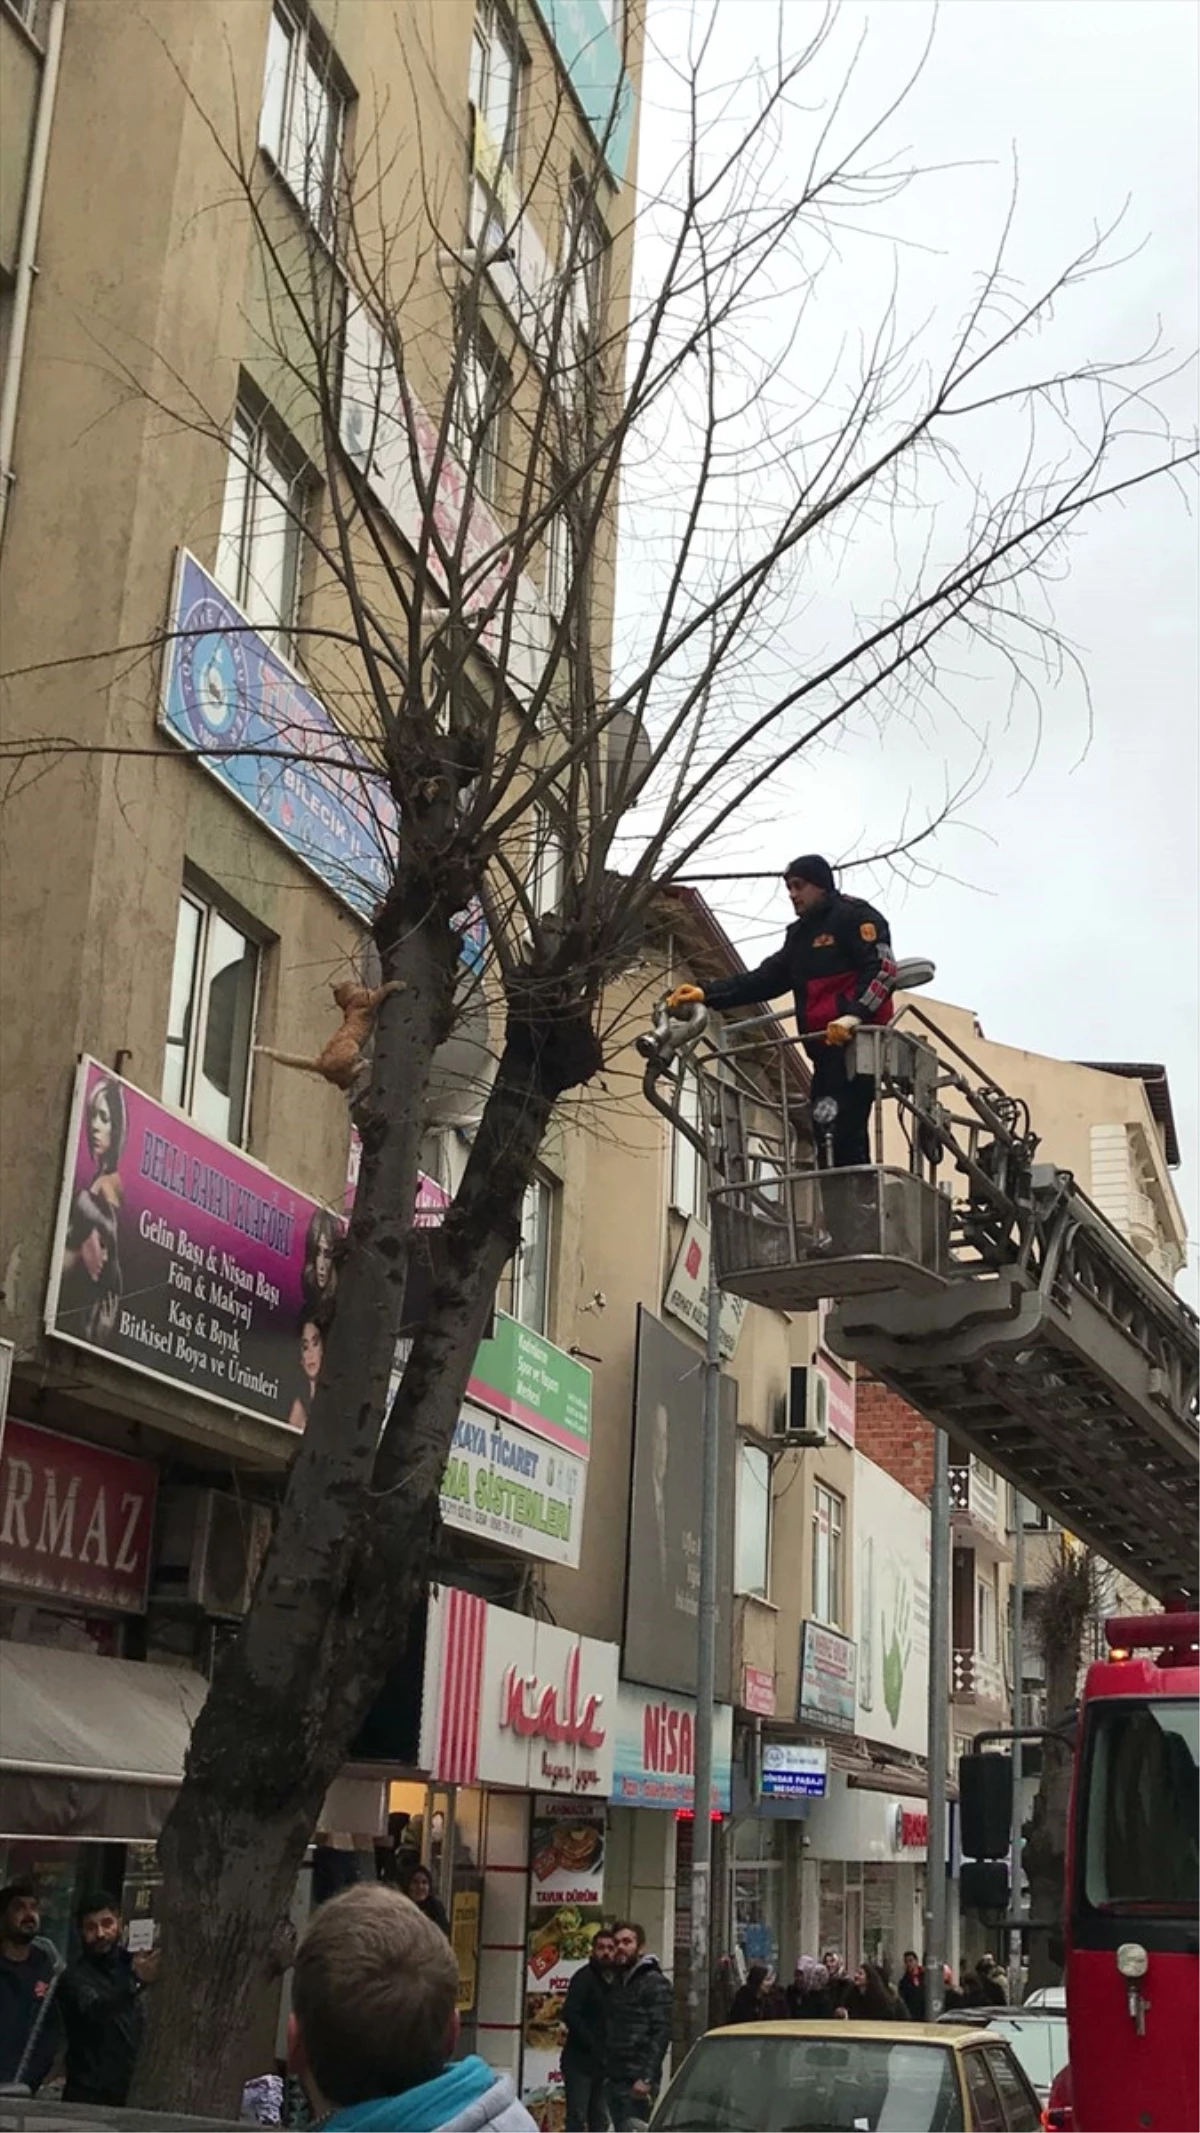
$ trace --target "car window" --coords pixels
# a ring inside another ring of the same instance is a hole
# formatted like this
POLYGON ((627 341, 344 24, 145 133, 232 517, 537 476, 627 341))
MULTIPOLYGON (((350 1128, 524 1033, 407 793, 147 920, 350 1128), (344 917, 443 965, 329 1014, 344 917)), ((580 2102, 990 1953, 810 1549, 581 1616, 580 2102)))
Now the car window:
MULTIPOLYGON (((885 2037, 804 2037, 778 2032, 739 2037, 715 2035, 703 2039, 689 2056, 658 2107, 654 2122, 657 2133, 751 2133, 751 2129, 770 2127, 777 2133, 965 2133, 952 2050, 885 2037)), ((994 2127, 1004 2128, 997 2102, 994 2127)))
POLYGON ((1006 2122, 1000 2098, 980 2050, 969 2050, 963 2054, 963 2063, 971 2112, 972 2133, 1006 2133, 1006 2122))
POLYGON ((1012 2133, 1039 2133, 1041 2114, 1038 2102, 1009 2049, 999 2042, 988 2044, 984 2052, 1004 2108, 1006 2125, 1012 2133))

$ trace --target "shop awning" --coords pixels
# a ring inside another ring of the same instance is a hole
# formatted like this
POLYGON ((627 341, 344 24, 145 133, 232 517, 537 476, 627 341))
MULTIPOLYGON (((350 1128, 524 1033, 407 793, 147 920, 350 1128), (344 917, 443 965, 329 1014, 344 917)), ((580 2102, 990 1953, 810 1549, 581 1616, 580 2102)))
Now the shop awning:
POLYGON ((156 1839, 182 1777, 186 1745, 209 1684, 192 1671, 6 1641, 0 1644, 0 1835, 138 1842, 156 1839))

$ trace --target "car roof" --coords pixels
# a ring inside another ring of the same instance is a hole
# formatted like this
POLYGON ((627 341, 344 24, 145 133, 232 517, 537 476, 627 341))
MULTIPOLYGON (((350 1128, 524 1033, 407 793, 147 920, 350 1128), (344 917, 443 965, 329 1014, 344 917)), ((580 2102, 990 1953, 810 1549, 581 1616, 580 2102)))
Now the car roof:
POLYGON ((706 2032, 705 2041, 713 2037, 760 2036, 766 2034, 839 2040, 858 2038, 897 2042, 913 2042, 945 2048, 957 2041, 969 2042, 978 2025, 964 2023, 956 2030, 953 2020, 938 2023, 880 2020, 841 2020, 833 2018, 817 2020, 790 2019, 723 2026, 706 2032))

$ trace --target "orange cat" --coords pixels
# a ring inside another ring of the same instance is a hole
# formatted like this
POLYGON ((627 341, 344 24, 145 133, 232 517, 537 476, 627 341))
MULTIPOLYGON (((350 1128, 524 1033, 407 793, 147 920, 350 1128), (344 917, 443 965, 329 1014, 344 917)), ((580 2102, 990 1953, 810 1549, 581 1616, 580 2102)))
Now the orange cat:
POLYGON ((318 1075, 344 1092, 352 1091, 365 1074, 366 1067, 361 1048, 371 1033, 378 1008, 387 995, 404 989, 404 981, 392 980, 372 990, 343 980, 332 987, 334 1000, 342 1010, 343 1022, 318 1055, 311 1059, 281 1052, 265 1046, 255 1046, 256 1050, 281 1065, 318 1075))

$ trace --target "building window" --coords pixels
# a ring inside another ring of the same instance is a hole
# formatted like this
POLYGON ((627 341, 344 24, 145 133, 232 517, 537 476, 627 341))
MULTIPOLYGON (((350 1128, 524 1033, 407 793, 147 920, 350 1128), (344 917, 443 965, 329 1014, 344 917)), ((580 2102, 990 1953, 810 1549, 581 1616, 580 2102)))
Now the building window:
POLYGON ((248 621, 279 649, 289 651, 297 599, 301 534, 307 483, 302 461, 268 429, 261 413, 240 401, 234 417, 215 572, 217 581, 241 609, 248 621))
POLYGON ((270 19, 258 140, 321 236, 328 236, 332 227, 346 99, 332 80, 329 52, 316 42, 305 25, 288 8, 276 5, 270 19))
POLYGON ((520 74, 520 50, 515 28, 496 0, 479 0, 476 10, 470 65, 468 92, 471 105, 482 120, 503 162, 511 167, 516 161, 520 74))
POLYGON ((484 334, 478 334, 463 352, 455 425, 455 449, 464 467, 473 469, 474 493, 490 504, 495 501, 498 488, 504 413, 508 400, 508 374, 492 343, 484 334))
POLYGON ((540 919, 560 909, 564 895, 566 871, 565 851, 562 836, 553 826, 548 811, 536 805, 533 811, 534 854, 529 885, 529 895, 534 915, 540 919))
POLYGON ((735 1590, 765 1599, 768 1593, 771 1489, 771 1467, 769 1455, 760 1447, 742 1438, 739 1443, 737 1504, 735 1590))
MULTIPOLYGON (((559 509, 548 522, 545 534, 545 577, 544 584, 546 603, 553 618, 558 622, 564 614, 569 596, 571 579, 571 556, 568 524, 565 512, 559 509)), ((556 478, 555 487, 560 486, 556 478)))
MULTIPOLYGON (((670 1195, 672 1208, 687 1217, 707 1222, 707 1200, 708 1186, 707 1165, 684 1132, 676 1130, 671 1135, 671 1180, 670 1195)), ((700 1133, 702 1116, 700 1095, 695 1075, 682 1068, 677 1110, 680 1120, 700 1133)))
POLYGON ((604 296, 607 254, 607 237, 588 182, 578 168, 572 170, 563 235, 562 271, 569 269, 572 279, 570 314, 572 329, 577 343, 585 349, 593 347, 604 296))
POLYGON ((833 1627, 840 1626, 842 1619, 843 1549, 844 1541, 844 1499, 820 1483, 814 1485, 812 1523, 812 1617, 833 1627))
POLYGON ((238 1145, 245 1140, 247 1101, 260 961, 260 948, 214 906, 190 890, 183 891, 179 905, 162 1086, 163 1101, 189 1113, 205 1131, 238 1145))
POLYGON ((512 1316, 531 1329, 547 1334, 549 1313, 549 1288, 553 1190, 545 1180, 535 1178, 526 1188, 521 1207, 521 1240, 513 1264, 512 1287, 512 1316))
POLYGON ((976 1649, 979 1656, 995 1664, 998 1657, 997 1637, 998 1633, 996 1588, 993 1579, 978 1578, 976 1584, 976 1649))

